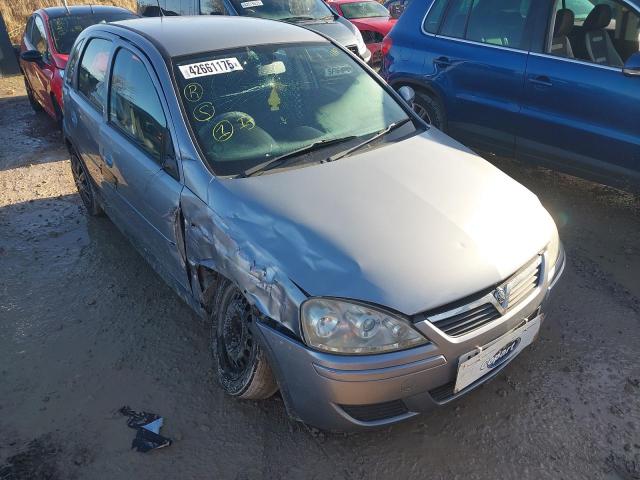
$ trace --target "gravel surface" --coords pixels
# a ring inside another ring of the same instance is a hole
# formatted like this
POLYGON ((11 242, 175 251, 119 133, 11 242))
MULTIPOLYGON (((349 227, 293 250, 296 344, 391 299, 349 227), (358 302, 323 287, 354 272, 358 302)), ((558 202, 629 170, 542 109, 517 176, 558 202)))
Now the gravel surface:
POLYGON ((51 120, 30 110, 20 78, 0 79, 0 480, 128 479, 133 478, 180 479, 344 479, 428 478, 433 479, 529 478, 534 479, 640 479, 640 198, 571 177, 497 160, 498 165, 538 194, 557 222, 570 259, 564 276, 554 293, 540 338, 494 380, 446 408, 384 430, 352 435, 326 434, 288 420, 279 396, 261 403, 237 401, 225 396, 212 378, 206 341, 208 328, 169 289, 106 218, 87 218, 73 184, 67 154, 51 120), (130 450, 133 433, 117 410, 123 405, 164 415, 163 433, 175 440, 171 447, 144 455, 130 450))

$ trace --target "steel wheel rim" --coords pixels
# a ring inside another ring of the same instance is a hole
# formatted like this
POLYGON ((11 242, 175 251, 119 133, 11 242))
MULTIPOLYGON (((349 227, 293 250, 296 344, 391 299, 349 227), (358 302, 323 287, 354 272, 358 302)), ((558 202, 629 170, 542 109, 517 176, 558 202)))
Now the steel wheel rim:
POLYGON ((432 123, 430 116, 427 110, 422 106, 417 103, 414 103, 414 110, 416 114, 426 122, 431 125, 432 123))
POLYGON ((82 165, 77 157, 73 156, 71 162, 74 179, 75 184, 77 189, 84 204, 89 208, 92 204, 92 196, 87 176, 82 165))
POLYGON ((241 377, 251 363, 254 343, 252 334, 249 326, 253 318, 251 308, 239 291, 235 290, 223 309, 222 316, 217 338, 219 354, 222 366, 226 373, 235 378, 241 377))

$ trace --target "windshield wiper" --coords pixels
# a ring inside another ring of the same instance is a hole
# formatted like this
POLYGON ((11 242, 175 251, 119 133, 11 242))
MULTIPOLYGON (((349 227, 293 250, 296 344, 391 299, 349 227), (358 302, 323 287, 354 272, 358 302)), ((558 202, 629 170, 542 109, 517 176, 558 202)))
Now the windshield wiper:
POLYGON ((330 162, 341 159, 349 155, 355 151, 367 145, 409 122, 412 118, 406 118, 406 119, 393 123, 384 129, 378 132, 374 135, 365 141, 354 146, 344 151, 331 156, 326 159, 326 162, 330 162))
POLYGON ((313 17, 309 16, 294 16, 290 17, 280 18, 279 21, 290 22, 300 21, 304 21, 317 20, 313 17))
POLYGON ((245 178, 277 167, 283 164, 290 159, 320 148, 347 141, 357 138, 356 136, 347 136, 347 137, 332 139, 325 139, 314 142, 311 144, 285 154, 279 156, 254 166, 246 170, 237 177, 241 178, 245 178))

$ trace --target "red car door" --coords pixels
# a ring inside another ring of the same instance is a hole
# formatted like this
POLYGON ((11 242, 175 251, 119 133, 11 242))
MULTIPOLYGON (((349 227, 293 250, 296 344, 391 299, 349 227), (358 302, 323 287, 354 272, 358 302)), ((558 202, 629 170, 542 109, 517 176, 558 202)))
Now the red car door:
POLYGON ((54 115, 53 106, 50 95, 50 86, 55 67, 52 64, 52 60, 49 53, 48 40, 45 27, 43 20, 39 15, 35 14, 32 21, 29 22, 30 26, 27 30, 25 37, 25 45, 26 49, 39 51, 42 55, 43 60, 40 64, 33 62, 22 62, 23 68, 28 78, 29 84, 36 99, 50 115, 54 115))

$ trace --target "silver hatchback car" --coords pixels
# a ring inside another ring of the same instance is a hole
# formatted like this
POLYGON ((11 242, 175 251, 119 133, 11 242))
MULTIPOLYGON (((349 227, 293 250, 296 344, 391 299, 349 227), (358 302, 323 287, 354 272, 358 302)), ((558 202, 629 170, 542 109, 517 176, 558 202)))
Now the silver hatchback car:
POLYGON ((460 144, 422 122, 410 109, 411 91, 395 92, 348 50, 312 31, 280 22, 234 17, 178 17, 140 19, 90 27, 79 36, 66 69, 64 132, 79 193, 90 215, 106 212, 159 273, 197 313, 211 321, 213 365, 222 388, 232 396, 249 399, 266 398, 280 390, 290 416, 324 429, 345 430, 385 426, 447 403, 494 376, 536 338, 544 317, 541 309, 566 262, 555 224, 535 195, 460 144))

